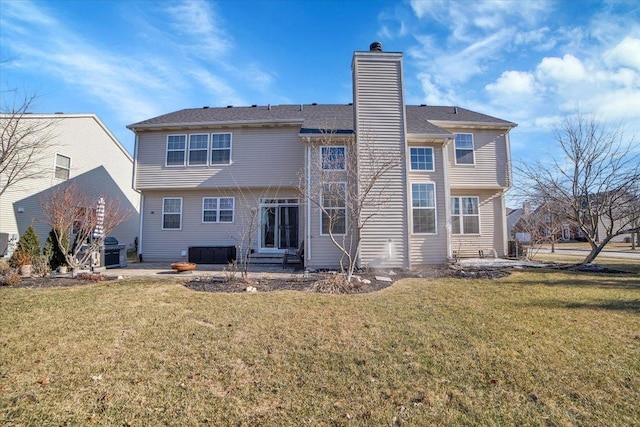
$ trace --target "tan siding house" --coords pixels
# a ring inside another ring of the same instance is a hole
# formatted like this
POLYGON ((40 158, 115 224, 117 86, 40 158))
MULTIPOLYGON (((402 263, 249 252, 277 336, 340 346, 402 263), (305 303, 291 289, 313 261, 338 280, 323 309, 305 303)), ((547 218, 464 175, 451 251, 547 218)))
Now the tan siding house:
MULTIPOLYGON (((48 123, 47 130, 50 140, 33 165, 44 172, 37 178, 21 182, 4 193, 0 198, 0 233, 6 233, 13 238, 23 233, 29 225, 33 225, 43 246, 51 230, 42 217, 40 200, 49 192, 51 188, 69 181, 77 183, 84 191, 97 197, 103 194, 110 198, 117 198, 122 205, 135 213, 132 218, 113 231, 113 235, 122 244, 132 247, 138 234, 139 222, 139 194, 132 189, 133 159, 95 114, 28 114, 19 119, 27 126, 31 126, 30 122, 48 123)), ((9 116, 2 116, 3 121, 9 116)), ((5 248, 0 248, 7 255, 5 248)))
POLYGON ((235 247, 244 251, 236 256, 251 254, 254 260, 282 257, 285 252, 304 248, 304 265, 309 268, 337 268, 344 256, 331 239, 345 245, 360 240, 360 247, 349 246, 351 255, 358 251, 358 264, 363 267, 409 268, 414 266, 442 264, 461 251, 488 251, 504 257, 507 239, 504 194, 511 184, 508 133, 516 124, 456 106, 405 105, 401 53, 385 53, 375 42, 369 51, 353 53, 353 104, 314 104, 184 109, 128 126, 136 135, 134 185, 143 197, 139 252, 146 261, 174 261, 190 258, 195 249, 235 247), (348 207, 366 193, 379 161, 392 159, 394 163, 372 187, 377 197, 363 203, 361 217, 368 218, 359 233, 348 207), (237 243, 246 238, 246 231, 251 229, 250 245, 237 243), (337 214, 335 221, 328 213, 337 214))

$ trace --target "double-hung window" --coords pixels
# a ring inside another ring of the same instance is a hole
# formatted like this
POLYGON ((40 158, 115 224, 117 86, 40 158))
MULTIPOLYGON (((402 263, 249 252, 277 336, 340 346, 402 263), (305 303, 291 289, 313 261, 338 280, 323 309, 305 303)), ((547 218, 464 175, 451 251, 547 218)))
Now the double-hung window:
POLYGON ((479 197, 451 197, 452 219, 452 234, 480 234, 479 197))
POLYGON ((345 170, 346 165, 345 161, 346 157, 346 148, 343 146, 324 146, 320 147, 321 151, 322 167, 323 170, 345 170))
POLYGON ((166 164, 168 166, 184 166, 185 162, 186 135, 167 135, 167 141, 166 164))
POLYGON ((231 164, 231 133, 215 133, 211 135, 211 148, 210 163, 211 165, 224 164, 231 164))
POLYGON ((234 197, 205 197, 203 200, 203 223, 232 223, 234 219, 234 197))
POLYGON ((410 161, 411 159, 410 168, 413 171, 434 171, 433 147, 411 147, 410 150, 410 161))
POLYGON ((55 178, 63 180, 68 180, 70 175, 70 166, 71 158, 60 154, 56 154, 55 169, 54 174, 55 178))
POLYGON ((163 198, 163 212, 162 219, 163 217, 162 230, 181 230, 182 208, 182 198, 163 198))
POLYGON ((412 212, 413 234, 436 234, 436 214, 435 187, 435 183, 412 183, 412 212))
POLYGON ((208 141, 208 134, 189 134, 189 140, 188 163, 191 167, 191 165, 207 165, 208 141))
POLYGON ((321 234, 326 235, 342 235, 346 234, 346 183, 341 182, 335 183, 327 183, 323 185, 322 202, 321 229, 321 234))
POLYGON ((460 133, 455 135, 455 163, 458 165, 471 165, 475 164, 474 157, 474 147, 473 134, 467 133, 460 133))

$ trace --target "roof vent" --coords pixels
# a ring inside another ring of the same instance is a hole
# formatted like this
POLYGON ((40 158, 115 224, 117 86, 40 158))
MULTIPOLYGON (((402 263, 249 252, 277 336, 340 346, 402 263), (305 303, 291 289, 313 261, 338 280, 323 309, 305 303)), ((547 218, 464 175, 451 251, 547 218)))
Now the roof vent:
POLYGON ((252 108, 256 108, 257 106, 257 104, 255 104, 251 105, 252 108))
POLYGON ((382 52, 382 44, 379 42, 374 42, 370 44, 370 51, 373 52, 382 52))
POLYGON ((227 105, 226 109, 227 108, 233 108, 233 106, 231 105, 227 105))
POLYGON ((209 106, 204 106, 201 108, 205 109, 209 109, 209 106))
POLYGON ((303 108, 303 104, 300 104, 300 111, 303 111, 304 107, 303 108))
POLYGON ((62 112, 56 112, 53 114, 60 115, 65 114, 62 112))
POLYGON ((454 107, 453 112, 453 114, 458 114, 458 108, 456 107, 454 107))
POLYGON ((317 106, 319 104, 315 103, 310 104, 313 106, 317 106))
POLYGON ((425 107, 428 105, 424 104, 420 104, 420 107, 425 107))

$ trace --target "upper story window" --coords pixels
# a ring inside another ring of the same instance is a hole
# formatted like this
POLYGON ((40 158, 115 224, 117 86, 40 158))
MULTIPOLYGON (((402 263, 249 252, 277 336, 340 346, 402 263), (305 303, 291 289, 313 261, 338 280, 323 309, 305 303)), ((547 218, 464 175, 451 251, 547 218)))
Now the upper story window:
POLYGON ((166 166, 184 166, 185 162, 186 135, 167 135, 167 141, 166 166))
POLYGON ((208 141, 208 134, 189 134, 189 146, 188 165, 207 165, 208 141))
POLYGON ((451 197, 452 213, 452 234, 480 234, 479 201, 479 197, 451 197))
POLYGON ((321 151, 322 167, 323 170, 345 170, 346 166, 346 148, 343 146, 324 146, 320 147, 321 151))
POLYGON ((211 165, 224 164, 231 164, 231 148, 232 146, 231 133, 215 133, 211 135, 211 152, 210 163, 211 165))
POLYGON ((234 197, 205 197, 203 200, 203 223, 232 223, 234 219, 234 197))
POLYGON ((162 230, 169 230, 171 229, 180 230, 181 228, 182 210, 182 198, 163 198, 162 225, 162 230))
POLYGON ((433 147, 410 147, 410 161, 411 159, 410 169, 414 171, 434 171, 433 147))
POLYGON ((55 170, 54 172, 55 178, 63 180, 68 180, 70 175, 70 166, 71 158, 60 154, 56 154, 55 166, 55 170))
POLYGON ((412 212, 413 234, 436 234, 436 213, 435 190, 435 183, 412 183, 412 212))
POLYGON ((475 164, 474 157, 474 147, 473 134, 467 133, 460 133, 455 135, 455 164, 460 165, 471 165, 475 164))
POLYGON ((322 202, 321 229, 321 235, 327 235, 331 234, 336 235, 346 235, 346 183, 342 182, 336 183, 327 183, 323 185, 322 202))

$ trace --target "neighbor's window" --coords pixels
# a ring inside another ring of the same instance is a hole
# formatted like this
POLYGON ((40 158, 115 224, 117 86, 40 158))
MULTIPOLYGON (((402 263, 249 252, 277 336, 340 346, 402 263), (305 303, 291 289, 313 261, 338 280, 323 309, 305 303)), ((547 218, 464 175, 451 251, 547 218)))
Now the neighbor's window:
POLYGON ((345 165, 346 151, 344 146, 321 146, 322 170, 345 170, 345 165))
POLYGON ((412 208, 413 230, 413 234, 436 234, 436 214, 435 187, 435 183, 412 183, 412 208))
POLYGON ((215 133, 211 135, 211 155, 210 162, 212 165, 221 164, 231 164, 231 133, 215 133))
POLYGON ((480 234, 479 201, 479 197, 451 197, 452 219, 452 234, 480 234))
POLYGON ((63 180, 68 180, 70 175, 70 166, 71 158, 60 154, 56 154, 55 170, 54 175, 55 173, 55 178, 63 180))
POLYGON ((474 147, 473 134, 467 133, 461 133, 455 135, 455 163, 459 165, 474 165, 474 147))
POLYGON ((208 141, 208 134, 189 134, 189 146, 188 165, 207 165, 208 141))
POLYGON ((346 183, 343 182, 339 183, 328 183, 323 185, 322 202, 321 229, 321 234, 326 235, 332 234, 335 235, 342 235, 346 234, 346 183))
POLYGON ((221 198, 215 197, 205 197, 203 200, 203 223, 215 223, 219 222, 226 223, 231 223, 234 219, 234 197, 225 197, 221 198))
POLYGON ((434 171, 433 148, 429 147, 410 147, 410 157, 411 161, 410 168, 411 170, 420 171, 434 171))
POLYGON ((181 230, 182 205, 182 198, 163 198, 163 218, 162 229, 167 230, 174 229, 181 230))
POLYGON ((167 141, 166 166, 184 166, 185 162, 186 135, 167 135, 167 141))

